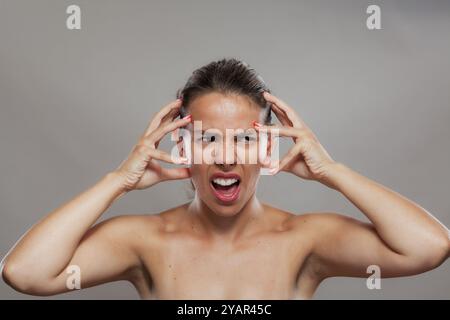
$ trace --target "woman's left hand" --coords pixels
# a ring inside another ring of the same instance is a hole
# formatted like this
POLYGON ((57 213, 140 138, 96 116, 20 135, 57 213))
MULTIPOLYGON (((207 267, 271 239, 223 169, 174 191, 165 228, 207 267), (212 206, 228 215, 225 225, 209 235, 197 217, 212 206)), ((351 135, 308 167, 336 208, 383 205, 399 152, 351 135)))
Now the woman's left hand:
POLYGON ((265 126, 255 122, 255 129, 258 131, 266 131, 276 136, 291 137, 295 144, 280 161, 278 159, 272 160, 270 173, 274 175, 280 171, 286 171, 308 180, 315 180, 327 184, 326 179, 335 161, 330 156, 320 143, 314 134, 292 108, 280 99, 267 92, 264 92, 264 97, 268 102, 272 104, 272 110, 283 126, 265 126))

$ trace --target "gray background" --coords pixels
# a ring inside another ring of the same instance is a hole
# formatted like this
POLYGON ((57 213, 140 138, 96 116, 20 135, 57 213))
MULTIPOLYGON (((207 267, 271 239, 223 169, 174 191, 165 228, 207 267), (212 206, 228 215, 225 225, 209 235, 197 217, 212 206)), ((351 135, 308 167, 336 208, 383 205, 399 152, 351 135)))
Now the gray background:
MULTIPOLYGON (((0 176, 0 255, 4 255, 20 236, 40 218, 93 184, 125 158, 155 112, 174 98, 176 89, 182 86, 193 69, 218 58, 235 56, 248 62, 260 73, 275 93, 294 107, 312 129, 334 159, 412 199, 450 227, 449 179, 450 95, 450 1, 128 1, 34 1, 0 0, 0 7, 0 176), (65 28, 66 6, 79 3, 82 10, 82 30, 70 31, 65 28), (366 9, 369 4, 380 4, 382 11, 382 30, 370 31, 365 27, 366 9)), ((448 262, 434 270, 419 276, 382 280, 382 290, 367 290, 364 279, 333 278, 324 282, 316 293, 315 299, 341 298, 345 299, 450 298, 450 266, 448 262)), ((295 212, 332 210, 363 219, 363 215, 340 194, 321 185, 282 173, 274 177, 262 176, 258 191, 261 199, 281 208, 295 212)), ((157 212, 187 201, 187 181, 166 182, 144 191, 136 191, 119 200, 104 214, 103 219, 119 214, 157 212)), ((138 295, 129 283, 119 282, 49 298, 54 299, 80 298, 137 299, 138 295)), ((17 293, 0 281, 0 299, 33 298, 17 293)))

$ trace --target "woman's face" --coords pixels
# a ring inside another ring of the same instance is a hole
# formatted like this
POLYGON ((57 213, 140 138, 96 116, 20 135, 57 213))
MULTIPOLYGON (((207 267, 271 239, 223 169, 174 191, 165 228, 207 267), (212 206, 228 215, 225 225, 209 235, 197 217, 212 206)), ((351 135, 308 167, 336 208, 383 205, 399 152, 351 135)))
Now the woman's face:
MULTIPOLYGON (((185 128, 189 130, 191 136, 190 145, 192 161, 191 170, 191 178, 199 198, 215 213, 222 216, 230 216, 239 212, 255 192, 261 166, 258 160, 258 145, 260 138, 252 124, 253 120, 262 123, 261 114, 262 109, 247 96, 239 95, 225 95, 217 92, 213 92, 196 97, 189 105, 189 112, 192 116, 192 122, 185 128)), ((267 145, 262 147, 267 150, 267 145)))

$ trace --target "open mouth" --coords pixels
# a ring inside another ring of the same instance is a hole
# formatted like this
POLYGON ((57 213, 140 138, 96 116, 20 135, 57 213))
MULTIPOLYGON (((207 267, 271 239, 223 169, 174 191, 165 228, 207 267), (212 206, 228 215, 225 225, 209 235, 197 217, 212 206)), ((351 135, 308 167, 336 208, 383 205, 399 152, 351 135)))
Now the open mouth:
POLYGON ((234 201, 238 198, 240 189, 240 184, 241 180, 239 176, 235 175, 236 176, 229 177, 217 176, 212 178, 210 182, 214 195, 220 200, 224 202, 230 202, 234 201))

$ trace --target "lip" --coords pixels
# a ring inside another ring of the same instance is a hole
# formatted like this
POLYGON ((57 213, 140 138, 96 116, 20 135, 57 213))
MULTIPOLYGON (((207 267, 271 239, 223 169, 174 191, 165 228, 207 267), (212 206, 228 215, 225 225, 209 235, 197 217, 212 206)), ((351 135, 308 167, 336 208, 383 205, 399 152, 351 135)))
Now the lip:
POLYGON ((210 178, 210 182, 211 181, 217 178, 230 179, 237 179, 241 181, 241 179, 240 175, 235 173, 231 173, 217 172, 218 173, 214 173, 210 178))
POLYGON ((241 179, 240 175, 239 175, 235 173, 229 173, 217 172, 219 173, 214 173, 210 178, 210 186, 215 197, 222 202, 226 203, 230 203, 237 200, 239 196, 242 179, 241 179), (238 179, 239 183, 236 189, 232 194, 228 196, 221 194, 217 192, 213 185, 212 181, 217 178, 228 179, 238 179))

